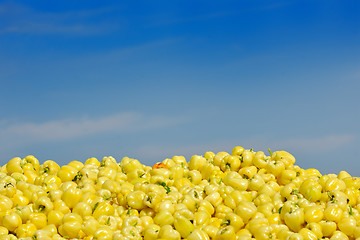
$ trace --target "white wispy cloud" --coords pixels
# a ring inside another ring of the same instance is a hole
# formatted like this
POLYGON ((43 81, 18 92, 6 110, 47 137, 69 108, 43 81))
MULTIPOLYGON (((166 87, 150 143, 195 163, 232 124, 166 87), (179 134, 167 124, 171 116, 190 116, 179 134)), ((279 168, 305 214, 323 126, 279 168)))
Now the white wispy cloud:
POLYGON ((48 121, 40 123, 33 123, 31 122, 0 126, 0 134, 1 138, 5 139, 9 137, 13 138, 15 137, 19 139, 21 138, 32 139, 32 141, 47 141, 69 139, 90 135, 101 133, 115 132, 131 132, 142 131, 148 129, 167 127, 180 124, 186 120, 183 118, 178 118, 159 116, 148 116, 138 113, 122 113, 98 118, 91 118, 87 117, 76 119, 67 119, 48 121))
POLYGON ((62 34, 85 35, 93 35, 113 31, 119 27, 113 22, 97 19, 100 16, 114 10, 110 8, 92 9, 87 9, 76 11, 70 11, 57 13, 53 12, 44 12, 35 10, 24 5, 18 4, 11 2, 7 2, 0 4, 0 34, 13 33, 40 34, 62 34), (91 21, 86 21, 94 18, 97 18, 96 24, 91 21))

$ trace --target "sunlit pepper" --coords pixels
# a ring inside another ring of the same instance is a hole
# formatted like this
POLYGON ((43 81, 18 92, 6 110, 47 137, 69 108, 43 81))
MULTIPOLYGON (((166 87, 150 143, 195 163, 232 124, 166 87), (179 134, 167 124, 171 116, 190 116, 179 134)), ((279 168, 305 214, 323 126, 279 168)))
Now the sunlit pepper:
POLYGON ((198 170, 207 162, 205 158, 202 156, 197 155, 193 155, 190 160, 188 164, 189 169, 192 170, 198 170))
POLYGON ((350 216, 348 217, 343 218, 338 222, 338 226, 339 230, 349 236, 352 236, 354 234, 357 224, 357 222, 354 217, 350 216))
POLYGON ((47 215, 47 218, 48 224, 53 224, 57 227, 61 225, 62 219, 64 215, 64 213, 58 210, 54 210, 50 211, 47 215))
POLYGON ((22 223, 26 223, 29 218, 30 218, 30 214, 32 213, 33 209, 28 205, 24 206, 22 206, 16 207, 16 211, 19 216, 21 217, 22 221, 22 223))
POLYGON ((16 157, 12 159, 6 164, 6 167, 7 173, 11 175, 11 174, 15 172, 22 173, 23 173, 23 169, 22 168, 25 164, 26 162, 20 158, 18 157, 16 157))
POLYGON ((174 223, 174 216, 168 211, 159 211, 154 218, 154 221, 157 225, 162 226, 166 225, 170 225, 174 223))
POLYGON ((158 239, 178 240, 182 239, 181 238, 181 236, 179 232, 173 229, 174 228, 170 225, 163 225, 160 230, 159 232, 158 239))
POLYGON ((77 238, 80 231, 82 227, 81 222, 77 221, 68 221, 70 222, 66 222, 59 226, 58 230, 60 234, 64 237, 69 238, 77 238))
POLYGON ((143 166, 138 160, 134 159, 131 160, 127 163, 122 166, 123 171, 126 173, 128 173, 136 169, 142 169, 143 167, 143 166))
POLYGON ((339 222, 342 218, 343 214, 343 210, 338 206, 335 204, 331 204, 326 207, 324 211, 324 216, 326 220, 330 221, 339 222))
POLYGON ((86 234, 91 236, 95 235, 96 228, 97 230, 100 226, 99 222, 95 219, 93 218, 91 218, 87 220, 83 223, 82 229, 86 234))
POLYGON ((174 220, 174 226, 176 230, 180 233, 181 237, 186 238, 193 232, 195 228, 193 224, 188 219, 181 215, 177 215, 174 220))
POLYGON ((244 223, 247 223, 249 220, 251 218, 256 214, 257 210, 257 209, 254 203, 246 201, 241 201, 235 209, 234 212, 241 217, 244 223))
POLYGON ((101 215, 105 215, 110 216, 114 214, 115 212, 115 210, 113 206, 109 203, 105 201, 103 202, 98 202, 94 204, 93 209, 93 214, 92 214, 96 219, 100 217, 101 215))
POLYGON ((204 226, 210 221, 211 215, 206 211, 197 211, 196 213, 195 211, 194 218, 194 226, 204 226))
POLYGON ((0 226, 0 236, 3 235, 8 235, 9 232, 7 228, 3 226, 0 226))
POLYGON ((205 231, 199 229, 195 229, 187 238, 189 240, 210 240, 210 239, 208 235, 205 231))
POLYGON ((258 233, 259 231, 259 227, 262 226, 269 226, 269 221, 264 216, 260 216, 258 217, 254 216, 254 218, 253 218, 249 221, 245 227, 253 234, 258 233))
MULTIPOLYGON (((16 183, 16 181, 10 177, 8 178, 10 178, 14 181, 7 181, 5 180, 0 182, 0 194, 4 196, 6 196, 12 198, 13 196, 16 192, 16 187, 15 189, 16 183)), ((3 180, 2 178, 1 180, 3 180)))
POLYGON ((321 227, 323 236, 328 237, 332 236, 335 231, 336 231, 337 227, 336 223, 332 221, 320 221, 319 223, 321 227))
POLYGON ((43 173, 50 175, 56 174, 59 171, 60 167, 57 163, 51 160, 48 160, 46 161, 42 164, 40 168, 40 172, 43 173))
POLYGON ((302 227, 305 221, 304 218, 304 213, 303 209, 299 208, 295 209, 290 209, 290 211, 284 214, 284 220, 288 227, 293 231, 294 231, 298 232, 302 227))
POLYGON ((340 231, 335 231, 331 237, 330 240, 347 240, 349 239, 347 235, 344 233, 340 231))
POLYGON ((18 238, 32 237, 34 233, 37 229, 35 225, 32 223, 25 223, 27 224, 23 224, 16 228, 15 232, 18 238))
POLYGON ((75 206, 80 200, 83 194, 83 193, 80 189, 76 188, 69 188, 62 194, 61 198, 70 209, 74 208, 75 206))
POLYGON ((306 228, 312 231, 316 236, 316 237, 321 239, 323 236, 321 226, 319 223, 314 223, 315 222, 311 223, 308 223, 306 226, 306 228))
POLYGON ((243 167, 239 170, 239 173, 243 178, 250 179, 256 174, 258 170, 255 166, 251 165, 243 167))
POLYGON ((224 220, 221 224, 221 226, 231 226, 233 227, 235 232, 239 231, 244 225, 244 223, 241 217, 238 215, 232 212, 230 212, 226 214, 224 220))
POLYGON ((225 184, 232 187, 237 190, 242 191, 247 190, 248 186, 249 186, 249 182, 248 180, 241 177, 237 174, 230 174, 234 172, 231 172, 227 174, 223 180, 224 184, 225 184))
POLYGON ((231 226, 227 226, 225 227, 220 229, 216 234, 214 239, 217 240, 235 240, 236 238, 236 236, 234 228, 231 226))
POLYGON ((317 240, 318 238, 316 234, 310 230, 306 228, 303 228, 299 230, 299 234, 303 237, 304 240, 317 240))
POLYGON ((22 224, 22 220, 21 217, 15 212, 13 212, 4 216, 3 217, 2 221, 2 225, 10 231, 13 231, 22 224))
POLYGON ((294 164, 295 162, 295 157, 291 154, 285 151, 275 151, 277 152, 273 152, 271 156, 271 159, 276 161, 280 161, 284 163, 285 167, 289 167, 289 166, 294 164))
POLYGON ((143 233, 144 239, 145 240, 154 240, 158 239, 159 231, 160 231, 160 227, 158 225, 152 224, 154 225, 151 225, 155 227, 150 227, 145 229, 143 233))
POLYGON ((265 168, 267 164, 269 159, 266 157, 263 151, 260 151, 256 152, 256 153, 254 157, 253 162, 253 163, 257 168, 261 169, 265 168))
POLYGON ((253 165, 253 161, 255 154, 253 150, 251 149, 246 149, 246 151, 245 149, 241 155, 242 159, 242 167, 252 166, 253 165))
POLYGON ((321 206, 315 205, 316 206, 309 207, 305 209, 304 214, 304 218, 307 223, 318 222, 322 220, 324 215, 324 210, 321 206))
POLYGON ((71 166, 65 165, 60 168, 61 169, 57 172, 57 176, 63 181, 61 182, 72 181, 74 179, 78 172, 78 170, 71 166))
POLYGON ((222 160, 220 166, 221 170, 224 171, 228 171, 226 170, 233 171, 239 171, 241 165, 241 161, 239 156, 230 155, 226 155, 222 160))
POLYGON ((29 221, 34 224, 37 228, 38 229, 40 229, 46 226, 47 224, 47 217, 44 213, 38 212, 34 212, 30 214, 29 221))
POLYGON ((146 205, 144 203, 145 197, 146 199, 146 195, 144 192, 140 191, 136 191, 129 193, 126 197, 127 204, 132 208, 139 210, 143 209, 146 205))
POLYGON ((272 239, 273 236, 271 231, 271 227, 267 225, 262 225, 260 226, 254 230, 253 231, 253 236, 258 240, 265 240, 272 239))
POLYGON ((12 200, 8 197, 1 195, 0 196, 0 211, 4 211, 8 210, 12 208, 13 204, 12 200))

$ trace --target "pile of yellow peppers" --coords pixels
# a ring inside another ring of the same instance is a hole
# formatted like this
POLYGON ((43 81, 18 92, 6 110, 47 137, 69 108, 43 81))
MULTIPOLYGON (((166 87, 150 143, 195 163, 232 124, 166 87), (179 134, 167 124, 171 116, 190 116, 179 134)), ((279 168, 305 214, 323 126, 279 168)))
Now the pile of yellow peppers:
POLYGON ((236 146, 231 154, 224 152, 206 152, 203 156, 195 155, 187 162, 183 156, 174 156, 152 166, 145 166, 135 159, 124 157, 119 163, 112 157, 105 157, 100 161, 95 158, 88 159, 83 163, 79 161, 73 161, 61 167, 54 161, 48 160, 42 164, 33 156, 12 159, 0 169, 0 240, 24 239, 29 240, 92 239, 112 239, 116 240, 141 239, 149 240, 158 239, 176 240, 180 239, 197 240, 215 239, 220 240, 247 240, 251 239, 308 240, 328 239, 333 240, 360 239, 360 179, 342 171, 338 174, 323 175, 316 169, 303 169, 296 165, 294 156, 284 151, 269 152, 269 157, 263 152, 236 146))

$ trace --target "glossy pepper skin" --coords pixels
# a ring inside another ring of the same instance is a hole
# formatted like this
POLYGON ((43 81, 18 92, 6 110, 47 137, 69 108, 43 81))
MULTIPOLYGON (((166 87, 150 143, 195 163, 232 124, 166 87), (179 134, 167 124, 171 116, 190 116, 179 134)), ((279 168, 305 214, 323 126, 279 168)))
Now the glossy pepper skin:
POLYGON ((322 175, 317 169, 303 169, 295 164, 295 157, 286 151, 262 152, 237 146, 230 152, 206 152, 202 155, 193 155, 187 163, 185 156, 168 157, 152 166, 145 166, 139 160, 125 157, 118 162, 112 156, 106 156, 100 161, 95 158, 89 158, 84 162, 75 160, 62 166, 51 160, 46 160, 41 164, 32 154, 23 158, 16 157, 0 168, 0 240, 25 239, 47 240, 82 239, 114 240, 141 239, 149 240, 158 239, 172 239, 205 240, 209 239, 244 240, 313 240, 360 239, 360 178, 354 177, 344 171, 334 174, 322 175))
POLYGON ((193 224, 190 221, 190 220, 181 215, 179 215, 175 217, 174 221, 174 225, 175 229, 179 232, 182 238, 186 238, 193 232, 195 228, 193 224))

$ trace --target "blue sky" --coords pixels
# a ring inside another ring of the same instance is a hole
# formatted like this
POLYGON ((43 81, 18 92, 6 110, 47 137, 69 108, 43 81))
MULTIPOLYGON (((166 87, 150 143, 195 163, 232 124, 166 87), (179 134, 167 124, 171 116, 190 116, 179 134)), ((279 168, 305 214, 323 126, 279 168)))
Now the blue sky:
POLYGON ((41 162, 51 159, 63 164, 75 160, 84 161, 90 157, 114 156, 118 160, 125 156, 136 158, 148 165, 176 155, 190 156, 208 151, 229 151, 237 145, 258 150, 287 150, 296 157, 298 165, 304 168, 317 168, 323 173, 338 173, 341 169, 360 177, 358 154, 360 147, 359 133, 360 111, 360 3, 356 1, 315 0, 309 1, 258 1, 66 1, 0 1, 0 157, 2 165, 15 156, 35 155, 41 162))

